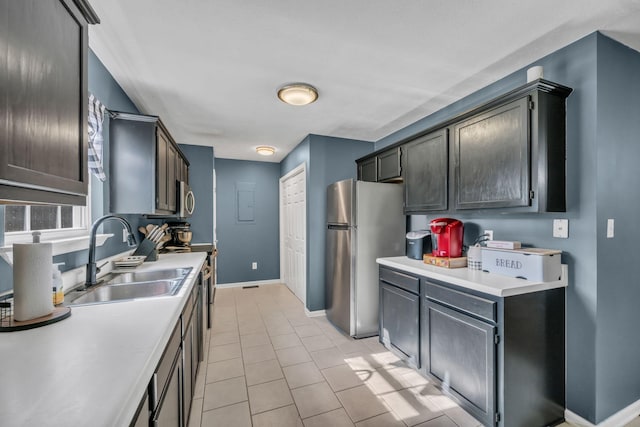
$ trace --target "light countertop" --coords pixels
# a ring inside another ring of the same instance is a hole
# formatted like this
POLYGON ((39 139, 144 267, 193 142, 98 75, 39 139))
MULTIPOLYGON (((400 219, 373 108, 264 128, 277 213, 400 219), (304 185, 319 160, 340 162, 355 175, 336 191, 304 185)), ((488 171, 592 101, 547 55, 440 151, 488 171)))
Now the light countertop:
POLYGON ((183 267, 193 268, 177 295, 111 303, 72 307, 71 316, 57 323, 30 330, 0 333, 0 421, 2 426, 125 426, 130 423, 181 313, 187 297, 195 283, 207 253, 160 254, 158 261, 142 264, 135 271, 145 271, 183 267))
POLYGON ((500 297, 505 297, 552 289, 563 287, 567 287, 567 266, 562 264, 562 279, 558 281, 546 282, 531 281, 465 268, 446 268, 429 265, 420 260, 411 259, 405 256, 381 258, 375 260, 378 264, 422 276, 445 282, 472 290, 500 297))

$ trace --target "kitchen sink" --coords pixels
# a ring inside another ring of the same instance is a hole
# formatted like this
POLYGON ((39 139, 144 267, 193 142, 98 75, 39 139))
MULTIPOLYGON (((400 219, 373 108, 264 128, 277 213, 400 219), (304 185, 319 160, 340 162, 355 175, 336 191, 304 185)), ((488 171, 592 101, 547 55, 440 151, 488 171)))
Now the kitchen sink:
POLYGON ((100 284, 90 288, 72 292, 66 296, 70 301, 66 304, 71 306, 75 305, 96 304, 115 302, 144 298, 149 298, 174 295, 179 291, 192 268, 180 268, 145 272, 129 272, 118 274, 109 274, 100 284))
POLYGON ((104 278, 104 283, 109 285, 114 284, 131 283, 146 282, 181 279, 187 276, 191 270, 191 268, 178 268, 174 269, 169 269, 153 271, 146 271, 136 272, 136 271, 121 273, 110 274, 104 278))

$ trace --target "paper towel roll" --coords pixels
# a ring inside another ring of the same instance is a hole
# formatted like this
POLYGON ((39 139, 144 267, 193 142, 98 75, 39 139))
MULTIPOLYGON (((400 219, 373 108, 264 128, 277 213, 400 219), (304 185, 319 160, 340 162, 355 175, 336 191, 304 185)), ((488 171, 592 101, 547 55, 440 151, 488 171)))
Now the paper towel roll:
POLYGON ((52 290, 52 243, 29 243, 27 244, 13 244, 13 251, 14 260, 13 271, 14 313, 14 319, 18 321, 25 321, 44 316, 53 312, 52 290))

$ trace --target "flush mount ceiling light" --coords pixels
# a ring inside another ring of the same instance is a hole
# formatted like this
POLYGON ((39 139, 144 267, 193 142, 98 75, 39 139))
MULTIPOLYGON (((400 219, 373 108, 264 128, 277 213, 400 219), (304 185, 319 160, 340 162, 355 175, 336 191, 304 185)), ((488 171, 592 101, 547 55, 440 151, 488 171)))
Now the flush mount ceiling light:
POLYGON ((318 91, 312 86, 305 83, 293 83, 282 86, 278 90, 277 95, 280 100, 285 103, 296 106, 303 106, 314 102, 318 97, 318 91))
POLYGON ((270 146, 260 146, 256 147, 256 152, 261 155, 266 156, 270 156, 274 154, 275 152, 275 148, 270 146))

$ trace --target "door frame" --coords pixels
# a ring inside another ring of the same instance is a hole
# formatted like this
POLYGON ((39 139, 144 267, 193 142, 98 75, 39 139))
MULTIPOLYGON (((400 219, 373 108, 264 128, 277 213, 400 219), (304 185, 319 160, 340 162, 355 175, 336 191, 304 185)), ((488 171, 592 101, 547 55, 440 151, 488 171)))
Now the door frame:
POLYGON ((304 182, 304 198, 305 198, 303 219, 304 223, 303 229, 304 235, 305 248, 303 268, 303 273, 304 281, 302 289, 302 296, 301 301, 306 308, 307 284, 308 245, 307 236, 307 189, 306 162, 303 162, 279 179, 279 238, 280 260, 280 279, 282 283, 285 283, 284 279, 285 265, 284 228, 283 224, 284 220, 283 190, 285 182, 295 177, 300 174, 303 174, 304 182))

